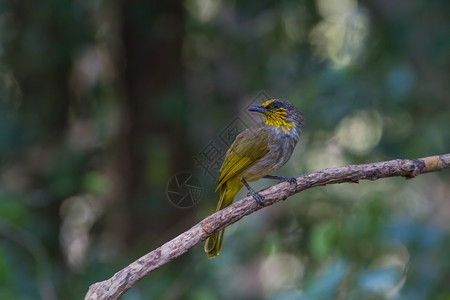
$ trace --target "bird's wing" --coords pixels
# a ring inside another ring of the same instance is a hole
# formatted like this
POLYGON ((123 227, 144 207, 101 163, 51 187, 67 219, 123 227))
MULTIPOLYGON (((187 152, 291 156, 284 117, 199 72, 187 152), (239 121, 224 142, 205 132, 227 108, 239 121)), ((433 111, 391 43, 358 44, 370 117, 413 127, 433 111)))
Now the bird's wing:
POLYGON ((216 190, 228 180, 249 167, 268 152, 268 141, 269 131, 263 127, 258 126, 258 127, 248 129, 239 134, 236 139, 227 152, 224 162, 222 165, 217 184, 216 190))

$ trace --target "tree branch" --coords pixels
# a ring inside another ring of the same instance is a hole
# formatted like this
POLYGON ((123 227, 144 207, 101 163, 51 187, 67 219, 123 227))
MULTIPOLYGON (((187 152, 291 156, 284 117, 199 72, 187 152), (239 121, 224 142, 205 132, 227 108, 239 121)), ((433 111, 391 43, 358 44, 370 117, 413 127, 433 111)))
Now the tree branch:
MULTIPOLYGON (((248 215, 263 208, 251 197, 246 197, 230 206, 209 216, 188 230, 161 246, 145 255, 118 272, 110 279, 91 285, 85 299, 117 299, 141 279, 160 267, 183 254, 196 245, 203 241, 212 234, 238 221, 248 215)), ((331 184, 350 182, 357 183, 361 180, 376 180, 380 178, 400 176, 410 179, 422 173, 439 171, 450 166, 450 154, 433 156, 412 160, 405 160, 399 159, 369 164, 352 165, 336 168, 330 168, 315 172, 304 174, 296 178, 297 185, 287 182, 283 182, 270 187, 259 192, 265 199, 266 207, 309 188, 331 184)))

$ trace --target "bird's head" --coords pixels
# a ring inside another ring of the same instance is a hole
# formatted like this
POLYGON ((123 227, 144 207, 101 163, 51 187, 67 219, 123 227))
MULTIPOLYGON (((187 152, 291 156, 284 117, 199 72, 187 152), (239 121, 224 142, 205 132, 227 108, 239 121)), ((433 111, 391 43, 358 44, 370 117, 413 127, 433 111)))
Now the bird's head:
POLYGON ((303 114, 296 109, 289 101, 280 99, 272 99, 265 102, 260 105, 251 106, 248 110, 258 112, 264 115, 266 119, 265 124, 270 126, 274 126, 278 129, 281 129, 284 133, 289 134, 292 129, 296 129, 296 131, 300 132, 302 123, 304 125, 304 118, 303 114))

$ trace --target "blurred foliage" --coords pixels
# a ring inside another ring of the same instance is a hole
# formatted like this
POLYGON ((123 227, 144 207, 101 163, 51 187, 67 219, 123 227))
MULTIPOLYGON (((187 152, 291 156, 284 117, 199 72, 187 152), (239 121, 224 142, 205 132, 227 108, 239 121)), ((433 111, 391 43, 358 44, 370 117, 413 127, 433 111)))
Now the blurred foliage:
MULTIPOLYGON (((251 125, 244 107, 269 96, 291 100, 308 118, 302 138, 290 161, 279 173, 290 176, 327 167, 399 158, 413 158, 450 152, 450 5, 449 1, 318 0, 248 1, 200 0, 170 1, 92 1, 60 0, 30 1, 4 0, 0 2, 0 214, 0 299, 81 299, 91 284, 110 277, 118 270, 191 226, 214 210, 218 196, 214 192, 214 182, 193 160, 212 141, 216 141, 236 116, 251 125), (180 171, 191 172, 202 182, 201 201, 190 209, 181 209, 169 204, 166 193, 168 180, 180 171)), ((449 170, 406 180, 399 178, 311 189, 250 216, 227 229, 222 255, 209 261, 200 246, 148 276, 124 295, 122 299, 450 299, 450 235, 449 170)), ((253 184, 260 189, 274 182, 261 180, 253 184)))

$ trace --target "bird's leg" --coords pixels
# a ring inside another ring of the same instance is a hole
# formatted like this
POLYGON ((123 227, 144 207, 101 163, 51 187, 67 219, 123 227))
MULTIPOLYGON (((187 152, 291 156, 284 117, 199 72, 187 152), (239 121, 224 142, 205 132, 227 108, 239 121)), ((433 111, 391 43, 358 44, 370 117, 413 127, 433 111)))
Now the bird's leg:
POLYGON ((264 197, 251 188, 248 183, 247 183, 245 179, 241 179, 242 182, 246 187, 249 191, 249 192, 258 203, 259 204, 262 206, 264 206, 264 197))
POLYGON ((295 177, 284 177, 276 175, 267 175, 263 178, 274 179, 279 180, 279 183, 284 182, 289 182, 294 184, 298 183, 297 182, 295 177))

